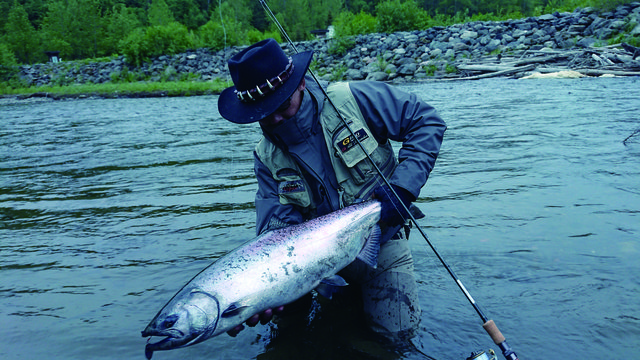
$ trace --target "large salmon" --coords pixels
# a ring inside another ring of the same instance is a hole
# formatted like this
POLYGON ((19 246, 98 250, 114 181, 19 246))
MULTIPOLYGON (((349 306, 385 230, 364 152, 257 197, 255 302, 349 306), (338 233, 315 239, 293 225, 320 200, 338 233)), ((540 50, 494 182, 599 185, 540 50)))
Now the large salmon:
POLYGON ((378 201, 373 200, 351 206, 300 224, 264 233, 220 258, 197 275, 180 290, 158 313, 142 333, 143 337, 160 336, 166 338, 154 343, 148 343, 144 352, 149 360, 154 351, 171 349, 192 345, 228 331, 247 320, 251 316, 267 309, 291 303, 314 289, 320 290, 326 285, 346 285, 343 279, 336 274, 357 258, 375 268, 380 244, 380 229, 377 224, 380 218, 381 205, 378 201))

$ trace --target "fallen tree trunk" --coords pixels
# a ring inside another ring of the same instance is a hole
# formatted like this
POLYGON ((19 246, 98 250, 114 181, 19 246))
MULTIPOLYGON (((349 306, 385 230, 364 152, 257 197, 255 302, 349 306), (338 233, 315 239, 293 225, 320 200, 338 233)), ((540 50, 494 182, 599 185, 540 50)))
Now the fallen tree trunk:
POLYGON ((510 70, 515 68, 514 66, 500 65, 492 65, 472 64, 462 64, 457 66, 458 70, 469 71, 492 72, 510 70))
MULTIPOLYGON (((615 70, 593 69, 569 69, 578 72, 584 75, 591 76, 611 75, 622 76, 640 76, 640 71, 627 71, 615 70)), ((551 73, 563 71, 569 70, 565 68, 540 68, 535 68, 534 71, 542 73, 551 73)))
POLYGON ((496 71, 479 75, 467 77, 447 79, 445 80, 474 80, 507 75, 516 73, 529 71, 534 69, 536 65, 532 64, 527 66, 519 67, 515 67, 499 71, 496 71))
POLYGON ((499 55, 491 59, 487 57, 464 62, 456 66, 459 71, 455 79, 468 80, 480 79, 514 74, 533 70, 540 73, 558 73, 564 71, 574 71, 585 76, 600 76, 604 75, 623 76, 640 76, 640 61, 633 60, 635 54, 630 54, 628 49, 623 49, 618 45, 599 48, 577 49, 559 52, 550 50, 543 53, 538 51, 525 51, 518 57, 511 57, 507 59, 499 55), (527 54, 532 57, 525 57, 527 54))
POLYGON ((561 54, 556 54, 548 56, 536 57, 526 58, 510 63, 506 63, 505 65, 515 66, 519 66, 531 64, 543 63, 552 62, 561 59, 566 59, 572 55, 568 53, 559 53, 561 54))
POLYGON ((555 61, 561 59, 566 59, 572 55, 566 54, 556 54, 556 55, 527 58, 520 60, 504 63, 492 65, 490 64, 462 64, 457 67, 458 69, 468 71, 486 71, 484 72, 503 71, 513 69, 520 66, 532 64, 546 63, 555 61))

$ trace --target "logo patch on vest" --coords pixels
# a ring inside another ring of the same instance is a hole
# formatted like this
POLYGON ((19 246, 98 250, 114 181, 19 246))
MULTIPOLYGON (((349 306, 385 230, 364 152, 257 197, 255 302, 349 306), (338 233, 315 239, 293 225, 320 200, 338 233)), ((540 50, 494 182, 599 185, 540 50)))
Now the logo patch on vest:
MULTIPOLYGON (((357 146, 357 142, 355 140, 353 135, 350 135, 338 143, 339 147, 339 148, 342 153, 346 152, 347 151, 355 146, 357 146)), ((368 135, 364 129, 360 129, 354 132, 357 138, 360 142, 368 138, 368 135)))
POLYGON ((300 192, 304 192, 305 188, 304 184, 302 180, 296 180, 292 181, 286 181, 280 182, 278 186, 279 188, 279 194, 287 194, 300 192))

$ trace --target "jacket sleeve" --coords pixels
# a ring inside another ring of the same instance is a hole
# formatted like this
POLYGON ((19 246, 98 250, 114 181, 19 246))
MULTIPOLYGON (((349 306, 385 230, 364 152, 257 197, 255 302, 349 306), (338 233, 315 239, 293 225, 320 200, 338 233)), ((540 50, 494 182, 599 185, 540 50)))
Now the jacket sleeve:
POLYGON ((383 83, 365 81, 349 83, 351 90, 368 125, 377 141, 382 144, 389 140, 401 142, 402 146, 398 153, 399 165, 390 179, 391 183, 407 190, 417 198, 435 164, 446 129, 446 125, 435 109, 415 95, 383 83))
POLYGON ((259 235, 265 231, 301 223, 303 218, 299 211, 297 211, 293 205, 284 205, 280 203, 278 193, 278 183, 274 180, 270 171, 260 160, 254 151, 254 170, 258 183, 258 189, 255 197, 256 215, 257 213, 256 226, 256 234, 259 235))

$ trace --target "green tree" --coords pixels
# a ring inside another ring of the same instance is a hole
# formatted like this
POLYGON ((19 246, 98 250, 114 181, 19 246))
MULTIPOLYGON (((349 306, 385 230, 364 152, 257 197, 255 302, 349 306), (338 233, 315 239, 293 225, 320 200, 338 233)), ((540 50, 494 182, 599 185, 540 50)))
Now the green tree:
POLYGON ((134 11, 123 4, 116 4, 111 10, 104 19, 105 25, 105 29, 104 36, 101 43, 101 53, 106 55, 117 54, 119 51, 119 43, 123 40, 137 28, 141 26, 141 22, 134 11))
POLYGON ((344 0, 312 0, 310 3, 310 12, 311 17, 310 22, 315 29, 326 29, 338 16, 342 10, 344 5, 344 0))
POLYGON ((168 25, 174 21, 174 16, 166 2, 163 0, 153 0, 150 5, 148 11, 148 22, 150 26, 164 26, 168 25))
POLYGON ((292 40, 297 41, 307 40, 311 38, 311 31, 313 27, 309 20, 311 17, 309 2, 309 0, 280 0, 271 2, 271 8, 276 17, 287 32, 292 40))
POLYGON ((226 47, 246 44, 248 42, 247 35, 247 28, 243 27, 242 23, 235 21, 232 17, 223 16, 223 22, 214 16, 213 16, 211 20, 198 29, 198 34, 200 41, 200 46, 209 47, 215 50, 220 50, 226 47))
POLYGON ((31 63, 42 58, 40 55, 40 47, 38 34, 28 18, 28 14, 20 3, 16 0, 9 12, 7 22, 4 27, 6 32, 5 41, 9 48, 15 55, 18 61, 22 63, 31 63))
POLYGON ((541 15, 541 14, 543 7, 544 0, 522 0, 520 4, 521 8, 520 12, 524 14, 527 16, 537 16, 541 15))
POLYGON ((165 26, 153 26, 146 28, 137 28, 125 39, 121 43, 122 51, 129 63, 138 65, 152 57, 166 54, 170 55, 178 53, 194 47, 195 41, 191 32, 183 25, 176 22, 173 22, 165 26))
POLYGON ((253 0, 233 0, 229 1, 222 2, 220 9, 217 8, 212 12, 212 18, 214 17, 220 19, 220 10, 223 16, 233 19, 233 21, 246 25, 250 25, 253 15, 253 9, 250 3, 259 1, 253 0))
POLYGON ((99 54, 98 49, 98 44, 103 35, 103 22, 100 13, 100 8, 98 4, 98 0, 59 0, 48 3, 49 9, 43 23, 42 33, 43 35, 43 42, 47 50, 60 50, 62 58, 79 59, 90 57, 95 57, 99 54))
POLYGON ((372 1, 362 0, 344 0, 344 8, 348 11, 355 14, 361 12, 361 11, 366 12, 371 14, 374 11, 376 3, 372 1))
POLYGON ((7 45, 6 43, 0 43, 0 66, 9 67, 13 67, 18 65, 17 61, 13 52, 7 45))
POLYGON ((189 29, 193 30, 205 24, 208 20, 208 3, 204 3, 205 8, 196 0, 168 0, 168 6, 174 16, 176 21, 184 25, 189 29))
POLYGON ((252 12, 251 25, 255 28, 260 31, 266 31, 272 26, 272 22, 271 22, 259 1, 250 1, 249 6, 252 12))
POLYGON ((399 31, 407 31, 425 28, 429 22, 430 18, 427 12, 423 9, 418 7, 417 3, 413 0, 388 0, 381 3, 376 6, 377 20, 376 31, 389 33, 399 31))
MULTIPOLYGON (((0 82, 9 81, 13 77, 14 77, 18 70, 17 67, 17 62, 13 52, 9 48, 6 43, 0 43, 0 82)), ((2 87, 1 83, 0 87, 2 87)))
MULTIPOLYGON (((46 0, 19 0, 20 5, 24 8, 30 21, 34 28, 38 29, 47 9, 46 6, 46 0)), ((0 0, 0 36, 5 33, 4 25, 8 20, 8 16, 10 9, 14 6, 15 0, 0 0)))
POLYGON ((73 51, 70 43, 66 39, 70 37, 69 31, 68 29, 70 25, 66 19, 66 7, 62 1, 48 3, 48 12, 44 19, 41 31, 41 35, 43 46, 43 50, 50 51, 60 51, 61 58, 65 59, 72 56, 73 51))
POLYGON ((376 27, 376 18, 373 16, 363 11, 355 15, 350 12, 345 11, 340 14, 334 22, 333 24, 335 28, 335 36, 340 37, 371 33, 375 31, 376 27))
POLYGON ((248 5, 254 0, 239 0, 235 1, 226 1, 214 7, 211 12, 211 18, 207 23, 199 28, 198 32, 201 42, 201 46, 210 47, 214 49, 219 50, 227 46, 243 45, 248 43, 248 33, 252 32, 252 38, 256 38, 255 30, 251 25, 253 14, 252 7, 248 5))

